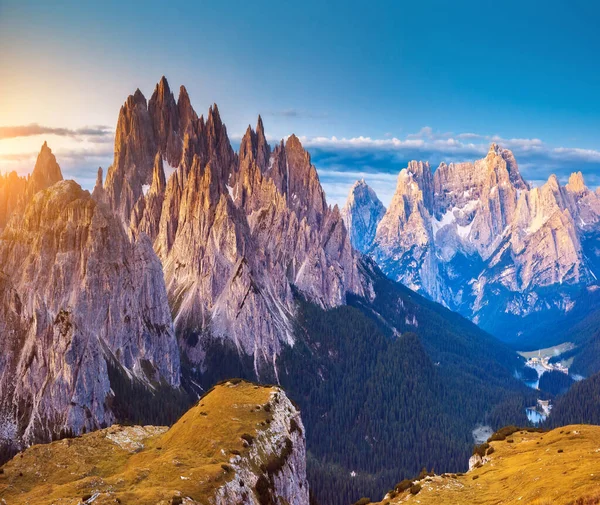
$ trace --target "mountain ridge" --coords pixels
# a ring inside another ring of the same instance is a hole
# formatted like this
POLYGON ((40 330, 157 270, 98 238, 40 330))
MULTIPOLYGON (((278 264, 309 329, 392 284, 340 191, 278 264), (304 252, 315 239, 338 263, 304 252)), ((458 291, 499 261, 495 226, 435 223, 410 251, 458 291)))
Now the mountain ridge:
MULTIPOLYGON (((504 340, 518 341, 521 336, 514 328, 521 318, 533 314, 542 315, 553 311, 563 315, 572 309, 579 291, 596 284, 594 248, 587 244, 587 237, 597 235, 600 218, 600 197, 586 187, 581 172, 574 172, 563 187, 553 175, 540 188, 531 188, 521 176, 513 152, 492 143, 487 156, 472 163, 443 163, 433 172, 428 163, 412 161, 399 174, 396 192, 388 209, 378 222, 375 236, 366 249, 387 275, 463 314, 504 340), (552 287, 553 292, 542 296, 543 289, 552 287)), ((345 218, 353 238, 352 222, 345 218)))

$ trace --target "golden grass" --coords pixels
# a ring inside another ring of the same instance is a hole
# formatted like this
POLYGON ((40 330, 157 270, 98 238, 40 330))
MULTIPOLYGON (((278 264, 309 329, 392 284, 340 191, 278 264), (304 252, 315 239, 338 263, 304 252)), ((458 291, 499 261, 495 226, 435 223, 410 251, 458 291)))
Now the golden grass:
POLYGON ((208 504, 216 489, 223 485, 232 474, 221 466, 228 464, 233 451, 246 452, 241 434, 255 435, 260 423, 263 427, 270 414, 256 407, 266 404, 274 389, 241 382, 237 384, 228 383, 217 387, 190 410, 170 430, 152 428, 137 434, 144 446, 133 453, 131 447, 123 448, 109 439, 116 436, 133 435, 139 428, 116 426, 74 439, 34 446, 17 456, 3 467, 4 473, 0 475, 0 499, 11 505, 78 504, 84 496, 100 493, 93 505, 113 503, 142 505, 169 504, 174 496, 187 496, 199 503, 208 504))
POLYGON ((422 491, 415 497, 406 492, 382 503, 418 503, 422 505, 470 504, 485 505, 507 504, 554 505, 577 503, 577 499, 592 499, 600 494, 600 426, 572 425, 544 433, 517 432, 509 438, 514 439, 514 443, 503 441, 492 442, 495 451, 491 456, 491 461, 479 468, 462 476, 436 476, 428 482, 422 482, 422 491))

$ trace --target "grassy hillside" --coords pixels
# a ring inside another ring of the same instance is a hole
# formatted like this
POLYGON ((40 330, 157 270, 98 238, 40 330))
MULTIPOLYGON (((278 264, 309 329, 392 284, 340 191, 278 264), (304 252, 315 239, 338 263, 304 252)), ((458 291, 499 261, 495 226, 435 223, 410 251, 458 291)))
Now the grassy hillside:
POLYGON ((269 402, 271 395, 279 388, 263 387, 241 382, 236 384, 228 383, 217 387, 184 415, 172 428, 126 426, 116 426, 76 438, 31 447, 3 466, 0 472, 0 502, 11 504, 76 504, 97 494, 94 505, 122 503, 139 505, 172 504, 174 496, 190 497, 196 503, 208 503, 215 491, 235 475, 228 467, 235 454, 244 455, 248 450, 242 436, 256 436, 259 431, 268 429, 271 415, 267 409, 261 407, 269 402))
POLYGON ((546 505, 555 504, 590 505, 600 503, 600 427, 585 425, 571 425, 544 433, 520 431, 509 436, 504 440, 490 443, 493 451, 488 462, 463 475, 448 474, 429 477, 419 481, 413 490, 416 494, 412 494, 410 489, 400 492, 392 498, 393 493, 379 503, 387 505, 410 503, 425 505, 478 505, 515 504, 546 505))

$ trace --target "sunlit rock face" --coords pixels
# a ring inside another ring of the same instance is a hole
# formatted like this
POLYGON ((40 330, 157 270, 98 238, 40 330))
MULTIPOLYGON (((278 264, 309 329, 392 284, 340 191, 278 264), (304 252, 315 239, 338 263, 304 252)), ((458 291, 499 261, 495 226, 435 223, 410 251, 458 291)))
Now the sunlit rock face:
POLYGON ((266 140, 263 123, 259 116, 256 128, 248 127, 237 154, 233 150, 217 106, 210 107, 206 118, 196 115, 183 86, 176 102, 164 77, 148 102, 139 91, 128 98, 119 115, 115 145, 115 158, 102 188, 94 191, 99 200, 107 203, 131 235, 145 234, 149 237, 163 266, 169 301, 181 347, 194 365, 203 363, 208 344, 216 339, 234 346, 241 353, 253 357, 256 375, 265 364, 271 368, 283 345, 293 345, 294 286, 308 298, 324 307, 332 307, 345 303, 347 293, 366 294, 368 287, 358 271, 358 255, 353 249, 339 210, 328 206, 317 173, 308 154, 294 134, 272 148, 266 140))
MULTIPOLYGON (((388 209, 377 225, 375 236, 370 244, 355 244, 369 251, 387 275, 472 318, 485 327, 493 328, 494 314, 500 313, 523 316, 548 310, 567 311, 573 307, 572 297, 577 288, 596 283, 593 267, 598 250, 583 251, 582 243, 599 231, 600 197, 585 186, 581 173, 574 173, 564 187, 554 175, 541 187, 532 189, 522 178, 512 152, 493 143, 486 157, 474 162, 442 164, 433 172, 427 163, 411 162, 399 174, 396 192, 388 209), (554 288, 549 296, 542 292, 549 287, 554 288)), ((356 214, 369 212, 370 202, 364 203, 362 208, 352 201, 356 214)), ((352 221, 348 221, 351 237, 357 236, 352 221)))
POLYGON ((16 172, 12 172, 6 175, 0 175, 0 230, 5 227, 11 215, 17 211, 22 211, 24 207, 33 195, 39 191, 44 189, 63 179, 62 173, 54 155, 45 141, 37 158, 33 172, 27 177, 19 177, 16 172))
MULTIPOLYGON (((163 382, 175 386, 179 386, 180 374, 179 356, 160 263, 146 235, 131 239, 108 207, 98 203, 74 181, 60 181, 33 195, 21 212, 13 214, 0 237, 0 350, 0 417, 5 428, 0 437, 18 445, 48 440, 68 428, 77 433, 113 423, 114 415, 110 407, 112 394, 107 367, 109 362, 143 381, 163 382)), ((61 174, 57 165, 49 164, 50 172, 31 175, 30 181, 42 181, 37 188, 49 183, 61 174)))

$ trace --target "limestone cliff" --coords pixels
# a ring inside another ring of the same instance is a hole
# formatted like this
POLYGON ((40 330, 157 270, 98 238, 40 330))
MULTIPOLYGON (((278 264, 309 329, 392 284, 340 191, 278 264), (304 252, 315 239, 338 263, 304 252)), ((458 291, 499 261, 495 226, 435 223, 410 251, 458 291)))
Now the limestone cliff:
POLYGON ((109 209, 96 202, 73 181, 61 181, 34 195, 21 214, 14 214, 0 237, 1 312, 0 323, 3 337, 0 343, 0 413, 5 429, 3 438, 20 445, 57 436, 65 429, 79 433, 111 424, 115 419, 110 406, 112 393, 106 368, 111 361, 147 383, 164 381, 172 386, 179 386, 179 356, 166 294, 161 265, 146 235, 130 240, 109 209))

